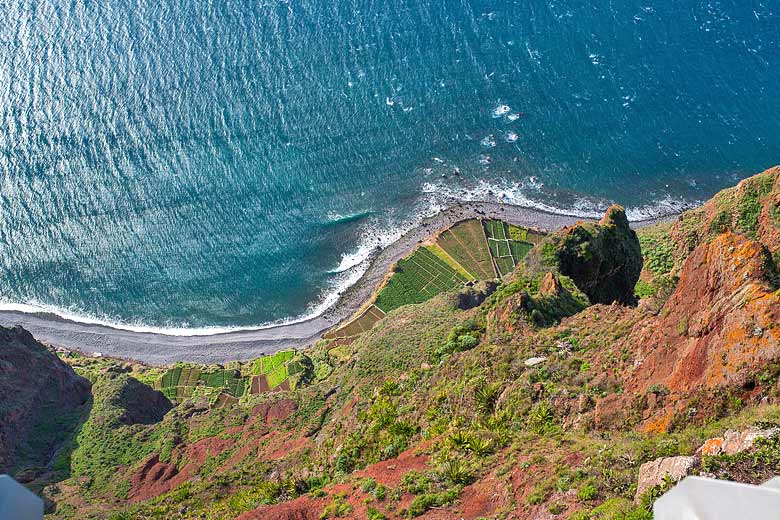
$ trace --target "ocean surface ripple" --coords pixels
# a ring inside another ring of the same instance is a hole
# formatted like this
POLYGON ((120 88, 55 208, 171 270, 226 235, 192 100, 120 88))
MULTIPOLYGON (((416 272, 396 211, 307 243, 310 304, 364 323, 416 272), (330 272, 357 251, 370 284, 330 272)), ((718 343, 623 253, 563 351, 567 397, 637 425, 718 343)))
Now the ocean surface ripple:
POLYGON ((365 268, 366 258, 422 218, 460 200, 495 200, 580 215, 596 215, 612 200, 628 206, 633 219, 679 209, 780 160, 780 19, 776 2, 698 1, 682 4, 657 0, 585 3, 572 1, 442 1, 195 0, 0 0, 0 285, 0 309, 44 309, 77 318, 151 330, 221 331, 287 321, 322 312, 365 268))

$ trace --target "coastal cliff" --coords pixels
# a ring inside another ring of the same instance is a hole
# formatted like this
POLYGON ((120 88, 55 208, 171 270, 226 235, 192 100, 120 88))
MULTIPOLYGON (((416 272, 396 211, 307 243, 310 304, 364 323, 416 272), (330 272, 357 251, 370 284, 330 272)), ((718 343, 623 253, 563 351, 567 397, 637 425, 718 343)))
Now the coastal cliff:
MULTIPOLYGON (((56 460, 44 463, 28 450, 15 449, 11 471, 36 463, 53 468, 25 480, 48 499, 51 518, 239 518, 244 519, 403 518, 651 518, 649 503, 684 474, 707 474, 751 483, 780 470, 780 221, 780 167, 749 178, 674 221, 631 231, 622 208, 613 206, 599 223, 579 223, 542 237, 494 224, 471 224, 444 235, 415 258, 448 273, 448 285, 435 295, 407 295, 415 286, 411 261, 401 264, 407 279, 391 287, 368 320, 320 340, 301 353, 291 352, 224 366, 179 365, 164 368, 70 353, 60 360, 19 330, 10 341, 42 354, 48 362, 33 365, 20 356, 5 356, 0 369, 18 375, 26 409, 38 409, 41 402, 84 408, 79 420, 43 454, 56 460), (505 241, 508 256, 462 250, 458 237, 479 236, 484 225, 487 245, 505 241), (42 385, 58 398, 38 396, 42 385)), ((3 438, 36 445, 40 430, 17 427, 3 438)))

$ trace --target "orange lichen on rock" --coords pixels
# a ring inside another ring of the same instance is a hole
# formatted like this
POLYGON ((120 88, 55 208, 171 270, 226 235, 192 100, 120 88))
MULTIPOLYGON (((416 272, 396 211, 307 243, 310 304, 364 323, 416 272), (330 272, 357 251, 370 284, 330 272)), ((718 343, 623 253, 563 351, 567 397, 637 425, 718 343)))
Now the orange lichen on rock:
POLYGON ((780 320, 780 299, 773 284, 775 275, 769 253, 762 244, 733 233, 724 233, 711 242, 698 246, 685 264, 676 290, 664 307, 659 318, 636 329, 627 341, 638 345, 641 362, 628 380, 628 389, 640 391, 654 384, 662 384, 672 391, 686 391, 740 382, 745 367, 756 367, 780 356, 780 331, 776 328, 780 320))

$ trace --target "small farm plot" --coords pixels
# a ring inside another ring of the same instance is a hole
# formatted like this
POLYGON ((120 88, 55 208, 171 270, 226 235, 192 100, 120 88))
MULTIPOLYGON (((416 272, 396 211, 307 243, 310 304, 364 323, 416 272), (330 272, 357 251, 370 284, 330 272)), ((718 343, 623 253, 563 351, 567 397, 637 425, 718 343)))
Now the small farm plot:
POLYGON ((257 375, 267 374, 273 371, 279 367, 285 364, 294 358, 296 354, 296 350, 284 350, 273 354, 256 359, 253 364, 252 370, 252 374, 257 375))
POLYGON ((372 305, 357 317, 336 330, 331 331, 325 334, 325 339, 346 338, 351 338, 363 332, 370 330, 374 325, 378 321, 386 314, 374 305, 372 305))
POLYGON ((475 278, 482 280, 490 280, 496 277, 490 253, 481 222, 475 219, 460 222, 440 234, 436 243, 456 262, 475 278))
MULTIPOLYGON (((279 386, 288 379, 291 374, 290 369, 291 366, 297 367, 299 364, 293 361, 298 354, 295 350, 288 350, 284 351, 280 351, 274 354, 256 359, 253 363, 251 373, 253 374, 252 381, 252 393, 261 393, 275 388, 279 386)), ((296 373, 294 367, 292 373, 296 373)))
POLYGON ((485 220, 483 223, 491 255, 499 272, 502 277, 513 271, 518 262, 523 259, 533 246, 532 240, 538 240, 541 235, 533 231, 515 226, 511 226, 499 220, 485 220))
POLYGON ((218 369, 205 372, 198 367, 184 366, 176 366, 165 372, 153 386, 171 400, 179 402, 192 396, 196 387, 204 387, 224 389, 237 398, 244 394, 246 386, 246 379, 237 374, 235 370, 218 369))
POLYGON ((522 227, 509 224, 508 227, 509 237, 511 241, 525 243, 531 246, 538 244, 546 235, 544 233, 522 227))
POLYGON ((226 390, 232 395, 236 397, 241 397, 244 393, 246 386, 245 378, 239 376, 235 370, 229 370, 221 369, 212 372, 208 372, 200 374, 200 380, 205 386, 213 388, 221 388, 226 390))
POLYGON ((440 293, 454 289, 464 284, 468 280, 426 247, 420 247, 412 255, 399 261, 396 265, 394 273, 386 285, 379 293, 375 305, 385 313, 404 305, 424 302, 440 293))

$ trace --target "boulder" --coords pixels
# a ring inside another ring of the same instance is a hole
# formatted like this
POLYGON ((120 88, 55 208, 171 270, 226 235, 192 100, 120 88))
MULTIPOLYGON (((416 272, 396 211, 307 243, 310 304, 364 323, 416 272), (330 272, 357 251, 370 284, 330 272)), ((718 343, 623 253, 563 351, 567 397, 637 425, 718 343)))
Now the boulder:
POLYGON ((687 476, 697 463, 698 459, 693 456, 677 456, 673 457, 663 457, 642 464, 640 468, 635 500, 638 502, 644 493, 653 487, 662 484, 667 476, 674 482, 676 482, 687 476))
POLYGON ((756 440, 760 438, 769 438, 780 434, 780 428, 774 428, 762 429, 753 427, 741 432, 736 430, 727 430, 722 437, 717 437, 709 439, 697 450, 697 455, 701 456, 732 455, 748 450, 753 447, 756 440))
POLYGON ((543 362, 548 358, 545 357, 533 357, 526 359, 524 362, 525 366, 530 367, 532 367, 542 363, 543 362))
POLYGON ((482 281, 471 287, 467 287, 460 291, 457 295, 456 307, 461 310, 467 310, 481 305, 496 289, 497 283, 493 281, 482 281))

